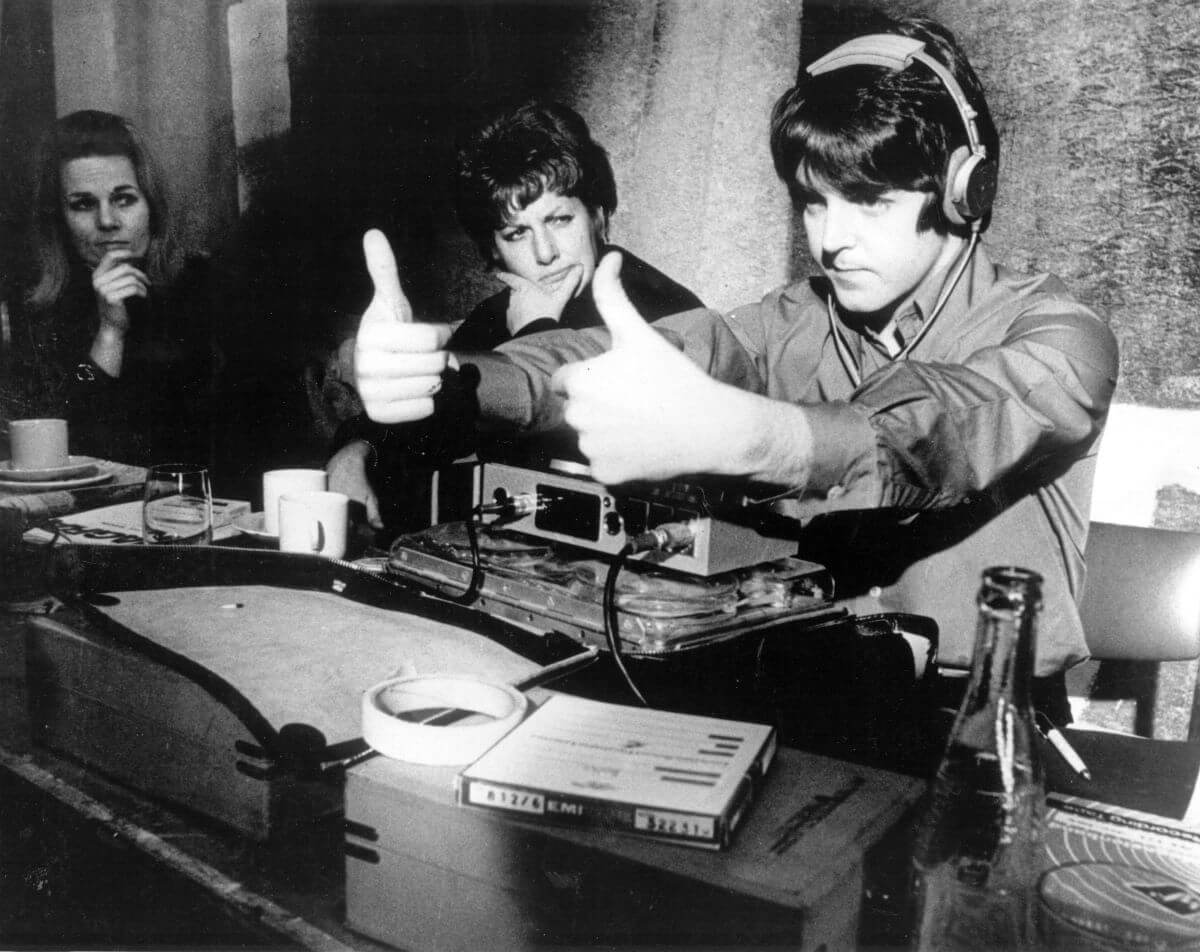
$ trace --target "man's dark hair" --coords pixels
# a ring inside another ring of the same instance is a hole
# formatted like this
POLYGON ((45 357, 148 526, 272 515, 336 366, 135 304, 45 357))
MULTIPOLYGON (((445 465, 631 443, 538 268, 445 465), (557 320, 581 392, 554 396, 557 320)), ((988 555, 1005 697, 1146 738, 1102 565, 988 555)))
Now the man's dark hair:
POLYGON ((594 141, 582 116, 561 103, 532 100, 501 113, 477 130, 458 151, 456 182, 456 208, 462 226, 488 263, 494 260, 493 233, 504 226, 511 214, 538 200, 546 190, 577 198, 594 214, 601 211, 605 220, 617 209, 616 183, 606 151, 594 141))
MULTIPOLYGON (((929 192, 931 198, 918 223, 918 229, 932 228, 943 234, 951 228, 936 197, 944 192, 947 162, 954 149, 968 144, 964 123, 949 92, 938 77, 923 64, 915 63, 899 72, 883 66, 854 65, 810 77, 806 75, 777 101, 771 119, 771 146, 776 172, 797 198, 797 171, 802 170, 852 198, 869 199, 893 189, 929 192)), ((933 19, 913 16, 875 21, 861 32, 896 34, 924 41, 926 53, 945 66, 956 79, 974 110, 980 139, 991 161, 998 161, 999 139, 979 80, 953 35, 933 19)))

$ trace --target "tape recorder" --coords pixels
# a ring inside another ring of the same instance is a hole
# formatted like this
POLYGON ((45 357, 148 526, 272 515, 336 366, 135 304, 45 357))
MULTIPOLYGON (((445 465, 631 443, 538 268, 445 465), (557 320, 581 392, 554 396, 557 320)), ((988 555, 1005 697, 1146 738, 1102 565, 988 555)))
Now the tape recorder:
POLYGON ((610 488, 591 480, 586 472, 565 465, 546 471, 490 463, 474 468, 470 482, 472 521, 448 521, 398 538, 391 548, 387 571, 453 598, 468 593, 470 604, 477 609, 538 630, 557 630, 586 644, 609 645, 615 630, 623 651, 633 654, 662 654, 709 644, 795 618, 815 619, 840 613, 832 606, 832 583, 824 567, 797 557, 797 542, 773 526, 769 517, 731 486, 683 482, 610 488))
POLYGON ((620 493, 562 468, 557 472, 543 472, 490 463, 482 468, 482 509, 492 525, 528 535, 612 556, 631 546, 630 557, 692 575, 711 576, 796 554, 796 540, 770 534, 761 523, 761 515, 730 490, 695 483, 645 484, 620 493))

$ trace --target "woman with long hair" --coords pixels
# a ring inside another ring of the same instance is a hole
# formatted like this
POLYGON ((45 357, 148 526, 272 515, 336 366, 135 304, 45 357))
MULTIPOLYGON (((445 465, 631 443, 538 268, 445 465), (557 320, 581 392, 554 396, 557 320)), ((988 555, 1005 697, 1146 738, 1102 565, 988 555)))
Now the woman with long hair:
POLYGON ((6 417, 61 415, 69 421, 72 452, 141 464, 180 458, 207 460, 211 454, 212 402, 219 363, 212 327, 212 281, 206 257, 185 251, 176 238, 163 178, 150 151, 134 126, 120 115, 83 109, 56 120, 43 141, 36 166, 30 234, 26 244, 28 262, 9 301, 10 326, 2 410, 6 417))

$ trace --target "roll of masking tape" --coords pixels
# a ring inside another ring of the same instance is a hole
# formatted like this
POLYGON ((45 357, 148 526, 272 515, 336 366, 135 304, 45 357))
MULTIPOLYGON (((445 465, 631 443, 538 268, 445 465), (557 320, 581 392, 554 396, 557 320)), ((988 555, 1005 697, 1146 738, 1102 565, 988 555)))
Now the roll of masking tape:
POLYGON ((377 684, 365 692, 362 703, 363 740, 372 748, 385 756, 412 763, 435 765, 458 765, 472 762, 521 722, 528 709, 527 698, 514 687, 465 676, 443 675, 425 675, 393 678, 377 684))

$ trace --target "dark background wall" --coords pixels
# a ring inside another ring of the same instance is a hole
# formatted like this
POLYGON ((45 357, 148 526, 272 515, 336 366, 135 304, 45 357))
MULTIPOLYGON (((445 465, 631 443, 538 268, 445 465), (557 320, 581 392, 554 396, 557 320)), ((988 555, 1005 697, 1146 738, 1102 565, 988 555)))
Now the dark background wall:
POLYGON ((535 95, 564 100, 579 109, 612 156, 621 198, 613 226, 614 238, 695 287, 714 306, 731 307, 784 280, 789 266, 787 198, 772 174, 764 140, 770 106, 794 75, 801 23, 793 0, 758 0, 754 3, 639 0, 560 0, 532 3, 397 3, 291 0, 289 22, 293 130, 287 143, 264 146, 263 178, 268 182, 293 168, 300 192, 313 200, 301 212, 312 225, 298 231, 288 225, 294 182, 285 185, 277 200, 259 195, 252 217, 317 258, 315 244, 334 243, 350 260, 336 259, 342 274, 357 270, 358 240, 366 224, 385 228, 397 249, 406 285, 418 312, 432 319, 460 318, 480 296, 498 288, 459 229, 450 203, 449 178, 457 139, 500 104, 535 95), (270 152, 285 147, 287 161, 270 152))
POLYGON ((944 1, 933 6, 971 45, 1008 141, 993 242, 1014 265, 1054 271, 1108 319, 1120 339, 1122 357, 1121 397, 1132 402, 1184 406, 1200 403, 1200 340, 1196 333, 1200 283, 1200 128, 1195 107, 1200 98, 1200 18, 1191 0, 1120 0, 1088 4, 991 0, 963 4, 944 1))
POLYGON ((0 9, 0 262, 0 278, 7 277, 19 248, 26 215, 27 196, 32 168, 32 156, 39 130, 55 114, 53 49, 49 5, 21 0, 9 0, 0 9))
MULTIPOLYGON (((359 243, 365 227, 382 227, 393 240, 409 292, 419 313, 430 317, 463 314, 485 286, 477 258, 458 228, 448 192, 456 139, 500 101, 558 90, 564 44, 581 30, 589 10, 586 3, 529 4, 329 2, 325 0, 295 0, 289 6, 292 133, 262 170, 267 187, 258 191, 249 217, 271 240, 312 261, 312 272, 337 285, 345 275, 362 273, 359 243)), ((347 304, 361 306, 361 286, 349 292, 347 304)))

